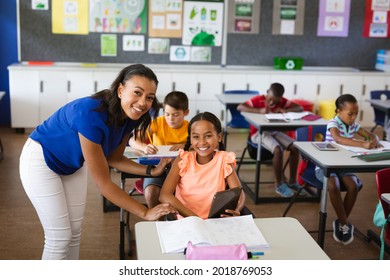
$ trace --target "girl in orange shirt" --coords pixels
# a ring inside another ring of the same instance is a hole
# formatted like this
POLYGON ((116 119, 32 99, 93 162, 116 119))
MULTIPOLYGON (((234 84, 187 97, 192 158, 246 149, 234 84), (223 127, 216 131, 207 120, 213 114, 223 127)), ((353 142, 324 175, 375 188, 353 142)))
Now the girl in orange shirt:
MULTIPOLYGON (((213 113, 205 112, 197 115, 190 121, 187 141, 183 150, 179 150, 179 155, 173 163, 170 171, 164 183, 159 197, 160 201, 168 203, 177 210, 180 215, 184 217, 191 216, 198 216, 207 220, 213 197, 215 192, 225 190, 227 184, 229 188, 240 187, 240 182, 235 171, 236 157, 234 153, 224 151, 224 146, 222 142, 222 127, 219 119, 213 113)), ((245 195, 243 191, 235 209, 226 209, 226 214, 221 215, 221 217, 232 216, 240 216, 240 211, 244 208, 245 200, 245 195)))

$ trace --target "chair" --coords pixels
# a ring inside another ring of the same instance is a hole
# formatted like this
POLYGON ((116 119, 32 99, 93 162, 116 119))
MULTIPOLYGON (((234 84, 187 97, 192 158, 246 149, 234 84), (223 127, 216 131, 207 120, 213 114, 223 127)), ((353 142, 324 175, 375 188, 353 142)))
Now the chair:
MULTIPOLYGON (((0 140, 0 161, 3 159, 4 155, 4 148, 2 144, 1 137, 0 140)), ((0 92, 0 104, 2 99, 5 95, 5 92, 0 92)))
MULTIPOLYGON (((304 189, 308 190, 310 193, 309 187, 314 187, 317 191, 319 198, 319 192, 321 192, 323 187, 323 183, 318 180, 315 175, 315 165, 312 161, 308 161, 307 166, 304 172, 300 175, 300 179, 304 182, 303 187, 299 188, 291 199, 286 209, 283 214, 284 218, 298 197, 301 191, 304 189)), ((296 141, 313 141, 317 138, 318 134, 321 134, 322 139, 325 139, 326 131, 326 126, 314 126, 298 128, 296 131, 296 141)), ((343 184, 341 184, 340 189, 342 191, 346 191, 346 190, 343 184)), ((358 181, 359 187, 359 192, 362 187, 361 180, 358 181)))
MULTIPOLYGON (((234 128, 249 128, 249 124, 237 109, 237 104, 231 104, 227 105, 227 107, 231 115, 231 120, 228 124, 229 127, 234 128)), ((224 94, 251 94, 255 95, 259 94, 259 92, 255 90, 228 90, 224 91, 224 94)))
MULTIPOLYGON (((378 126, 380 126, 384 127, 385 117, 385 112, 383 112, 379 110, 374 108, 374 121, 375 125, 371 130, 372 133, 378 126)), ((390 99, 390 90, 373 90, 375 91, 371 91, 370 94, 371 99, 376 99, 381 100, 386 99, 390 99)), ((383 139, 386 139, 386 134, 384 130, 383 135, 383 139)))
MULTIPOLYGON (((128 256, 132 256, 131 241, 130 221, 130 212, 124 210, 124 213, 126 217, 124 221, 124 229, 127 241, 128 249, 128 256)), ((142 178, 135 181, 133 188, 127 193, 131 196, 143 196, 144 194, 143 184, 144 178, 142 178)), ((125 246, 125 244, 124 244, 120 246, 125 246)), ((125 248, 121 248, 122 251, 125 248)))
MULTIPOLYGON (((389 185, 390 177, 390 168, 386 168, 376 172, 376 185, 379 198, 381 198, 382 193, 390 193, 390 183, 389 185)), ((389 222, 386 226, 384 234, 384 240, 385 244, 384 249, 386 252, 390 254, 390 225, 389 222)), ((372 240, 381 247, 381 241, 379 236, 371 230, 368 230, 367 235, 368 241, 372 240)), ((389 216, 390 212, 389 206, 386 202, 381 199, 380 199, 385 217, 386 218, 389 216)))

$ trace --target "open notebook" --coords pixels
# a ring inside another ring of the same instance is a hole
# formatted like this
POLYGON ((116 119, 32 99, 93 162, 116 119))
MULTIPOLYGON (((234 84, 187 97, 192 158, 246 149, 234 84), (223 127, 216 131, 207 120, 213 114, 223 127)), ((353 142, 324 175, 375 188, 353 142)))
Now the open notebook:
POLYGON ((306 112, 297 112, 279 113, 275 113, 265 114, 265 119, 270 122, 287 122, 293 120, 299 120, 308 115, 312 113, 310 112, 304 111, 306 112))

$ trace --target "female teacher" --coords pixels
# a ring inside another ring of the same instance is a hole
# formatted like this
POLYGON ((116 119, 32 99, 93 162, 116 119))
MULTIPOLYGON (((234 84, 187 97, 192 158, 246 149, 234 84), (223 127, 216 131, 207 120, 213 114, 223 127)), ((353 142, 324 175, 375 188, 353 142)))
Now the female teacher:
POLYGON ((156 93, 158 81, 153 71, 141 63, 125 67, 114 81, 109 89, 98 92, 91 96, 78 99, 63 106, 34 130, 25 144, 20 157, 20 175, 23 186, 38 215, 44 231, 45 241, 42 259, 79 259, 81 227, 84 216, 87 190, 87 170, 103 196, 113 203, 145 220, 158 220, 161 216, 176 211, 167 204, 160 204, 150 210, 133 199, 112 182, 110 175, 110 167, 129 173, 140 175, 158 176, 164 172, 168 159, 163 159, 156 167, 141 165, 123 156, 124 150, 133 129, 145 131, 151 120, 149 110, 152 106, 157 111, 156 93))

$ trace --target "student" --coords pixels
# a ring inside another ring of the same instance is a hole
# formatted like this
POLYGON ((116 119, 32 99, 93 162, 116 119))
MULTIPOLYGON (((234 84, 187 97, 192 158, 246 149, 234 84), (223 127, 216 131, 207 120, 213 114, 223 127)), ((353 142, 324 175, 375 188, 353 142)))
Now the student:
MULTIPOLYGON (((189 113, 189 104, 187 95, 185 93, 178 91, 172 91, 164 98, 163 107, 164 115, 159 117, 151 122, 151 124, 145 133, 150 136, 152 143, 146 143, 147 137, 135 134, 129 141, 130 146, 142 151, 147 154, 155 154, 158 149, 156 146, 161 145, 173 145, 169 150, 176 151, 183 148, 187 139, 188 131, 188 121, 184 119, 189 113)), ((159 204, 159 198, 160 190, 165 180, 165 176, 157 178, 144 178, 143 183, 144 192, 146 203, 150 209, 159 204)))
MULTIPOLYGON (((327 126, 327 130, 325 140, 327 142, 335 142, 344 145, 367 148, 366 149, 378 148, 382 146, 378 140, 377 136, 362 128, 359 124, 355 122, 359 111, 357 100, 352 94, 345 94, 338 97, 335 102, 336 108, 336 116, 330 120, 327 126), (364 141, 353 138, 357 135, 364 137, 364 141)), ((338 218, 333 223, 333 239, 346 245, 353 241, 354 226, 350 224, 348 218, 356 201, 359 189, 361 186, 356 175, 352 173, 332 173, 329 178, 328 185, 330 200, 338 218), (343 201, 339 187, 342 182, 346 189, 346 194, 343 201)), ((320 167, 315 167, 316 176, 319 181, 323 182, 324 175, 320 167)))
MULTIPOLYGON (((230 188, 235 188, 240 186, 240 182, 234 168, 236 163, 234 153, 224 151, 224 146, 222 142, 222 127, 218 118, 214 114, 207 112, 198 114, 192 118, 189 124, 188 137, 184 150, 179 150, 179 155, 174 161, 161 190, 160 197, 160 201, 172 205, 182 217, 194 216, 198 216, 204 219, 208 218, 213 196, 216 192, 226 190, 226 182, 230 188)), ((224 217, 232 215, 239 216, 241 211, 244 207, 245 201, 245 194, 242 192, 238 203, 236 209, 227 209, 224 217)))
MULTIPOLYGON (((273 153, 273 167, 275 179, 275 192, 284 197, 291 197, 294 191, 298 190, 300 187, 296 180, 297 180, 297 169, 299 161, 299 151, 291 144, 295 141, 285 133, 278 131, 263 131, 261 138, 263 147, 273 153), (290 151, 290 159, 289 164, 290 168, 289 172, 290 176, 288 182, 284 182, 283 165, 283 153, 284 149, 290 151)), ((267 91, 267 95, 258 95, 243 103, 237 106, 237 110, 241 112, 250 112, 262 114, 271 113, 302 112, 303 110, 302 106, 292 102, 283 97, 284 91, 284 87, 279 83, 273 83, 267 91)), ((258 143, 259 132, 254 126, 250 125, 249 135, 251 142, 258 143)), ((302 190, 300 195, 309 195, 306 191, 302 190)))
POLYGON ((167 204, 161 204, 152 209, 148 209, 121 190, 110 178, 110 167, 134 174, 156 176, 161 174, 170 160, 162 160, 155 168, 138 164, 123 156, 124 150, 133 129, 145 130, 150 122, 149 108, 157 106, 156 95, 158 81, 153 71, 141 64, 126 66, 114 81, 109 89, 98 92, 91 96, 78 99, 63 106, 31 133, 20 156, 20 177, 26 192, 36 210, 44 230, 45 242, 42 259, 79 259, 81 229, 85 210, 87 190, 87 170, 103 196, 113 203, 145 220, 158 220, 161 216, 174 212, 173 208, 167 204))

